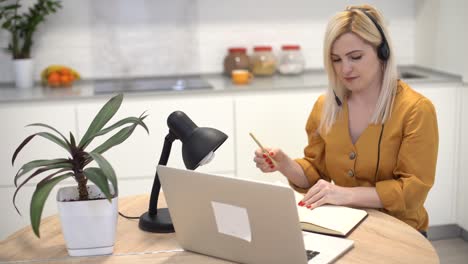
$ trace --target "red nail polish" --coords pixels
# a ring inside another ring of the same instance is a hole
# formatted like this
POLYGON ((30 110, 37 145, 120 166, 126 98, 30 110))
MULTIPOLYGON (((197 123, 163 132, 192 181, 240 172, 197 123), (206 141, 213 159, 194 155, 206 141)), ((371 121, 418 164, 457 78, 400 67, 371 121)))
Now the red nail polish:
POLYGON ((305 203, 302 201, 301 201, 297 204, 300 206, 304 206, 305 203))
POLYGON ((274 165, 269 166, 273 169, 274 167, 274 165))
POLYGON ((274 152, 269 152, 270 156, 274 156, 274 152))
POLYGON ((265 159, 267 163, 271 164, 273 162, 269 159, 265 159))
POLYGON ((310 209, 311 207, 311 205, 307 205, 306 207, 310 209))
POLYGON ((267 158, 267 155, 265 154, 262 155, 264 156, 262 157, 267 158))

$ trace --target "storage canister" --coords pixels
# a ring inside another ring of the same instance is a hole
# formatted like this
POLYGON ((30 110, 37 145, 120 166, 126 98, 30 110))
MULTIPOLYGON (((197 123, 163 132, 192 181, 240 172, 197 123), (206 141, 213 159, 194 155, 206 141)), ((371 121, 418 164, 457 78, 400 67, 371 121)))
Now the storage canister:
POLYGON ((251 69, 252 73, 256 76, 270 76, 274 74, 277 66, 277 62, 276 58, 272 52, 272 46, 254 46, 254 52, 251 57, 250 60, 251 69))
POLYGON ((279 73, 287 75, 298 74, 303 73, 305 65, 305 61, 299 45, 283 45, 279 60, 279 73))
POLYGON ((246 48, 240 47, 232 47, 228 49, 228 54, 225 56, 224 61, 224 74, 228 76, 232 76, 231 75, 232 70, 242 69, 249 70, 249 58, 246 53, 246 48))

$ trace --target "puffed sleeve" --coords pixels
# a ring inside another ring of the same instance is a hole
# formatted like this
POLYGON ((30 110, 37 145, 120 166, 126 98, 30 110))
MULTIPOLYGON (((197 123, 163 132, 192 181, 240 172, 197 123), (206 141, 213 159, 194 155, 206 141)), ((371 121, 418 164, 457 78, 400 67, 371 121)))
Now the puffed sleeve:
MULTIPOLYGON (((299 159, 295 160, 302 168, 311 186, 315 184, 320 178, 321 172, 325 171, 324 170, 325 152, 325 144, 323 138, 319 134, 317 129, 318 129, 320 122, 322 107, 324 100, 324 96, 321 96, 316 102, 308 118, 306 125, 306 130, 308 137, 308 144, 304 150, 304 157, 299 159)), ((301 188, 295 185, 291 182, 288 183, 297 191, 302 193, 306 193, 308 189, 301 188)))
POLYGON ((438 148, 438 129, 436 113, 434 107, 430 101, 425 98, 421 98, 411 109, 405 119, 403 127, 403 136, 402 141, 398 155, 396 167, 393 172, 395 178, 391 180, 380 181, 376 183, 376 189, 384 208, 390 212, 396 213, 407 210, 413 210, 423 206, 428 193, 434 182, 438 148))

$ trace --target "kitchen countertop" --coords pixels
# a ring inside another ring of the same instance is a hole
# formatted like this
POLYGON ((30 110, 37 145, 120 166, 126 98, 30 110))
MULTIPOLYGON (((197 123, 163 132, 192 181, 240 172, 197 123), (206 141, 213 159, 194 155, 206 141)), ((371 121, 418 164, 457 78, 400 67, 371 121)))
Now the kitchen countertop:
MULTIPOLYGON (((322 69, 315 69, 311 70, 307 70, 304 74, 292 76, 286 76, 277 74, 270 77, 256 77, 249 85, 233 85, 230 79, 220 74, 205 74, 197 76, 212 86, 208 88, 186 89, 168 89, 141 91, 133 91, 129 92, 124 90, 125 96, 162 96, 212 94, 225 94, 270 91, 278 91, 296 89, 324 89, 328 82, 326 72, 322 69)), ((17 90, 12 83, 0 83, 0 103, 9 103, 39 101, 58 100, 74 100, 88 98, 96 98, 100 97, 107 98, 110 94, 120 92, 100 93, 95 89, 97 83, 101 83, 101 80, 81 80, 75 84, 70 88, 44 88, 39 85, 29 90, 17 90)), ((408 65, 410 66, 400 66, 399 70, 402 74, 401 78, 406 82, 410 84, 423 83, 461 83, 462 80, 460 76, 444 73, 421 67, 408 65)), ((116 83, 116 87, 123 82, 130 79, 109 79, 105 81, 108 84, 116 83)), ((172 78, 164 77, 156 77, 152 80, 166 80, 170 79, 177 80, 177 77, 172 78)), ((133 80, 145 80, 145 78, 134 78, 133 80)))

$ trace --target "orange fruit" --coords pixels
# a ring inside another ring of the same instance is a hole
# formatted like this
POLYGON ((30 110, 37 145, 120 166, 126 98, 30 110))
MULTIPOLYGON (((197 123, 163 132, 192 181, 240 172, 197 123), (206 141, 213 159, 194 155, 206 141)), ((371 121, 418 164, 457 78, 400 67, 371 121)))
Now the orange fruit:
POLYGON ((60 83, 60 75, 56 72, 51 72, 53 73, 49 74, 47 81, 48 79, 48 85, 54 87, 54 86, 58 86, 60 83))
POLYGON ((71 82, 70 75, 66 74, 67 75, 61 75, 60 78, 60 84, 64 86, 70 86, 71 84, 71 82))
POLYGON ((71 75, 71 70, 67 68, 66 69, 65 67, 60 69, 57 71, 61 74, 59 75, 71 75))
POLYGON ((72 82, 77 78, 73 75, 75 74, 70 74, 69 77, 71 82, 72 82))

